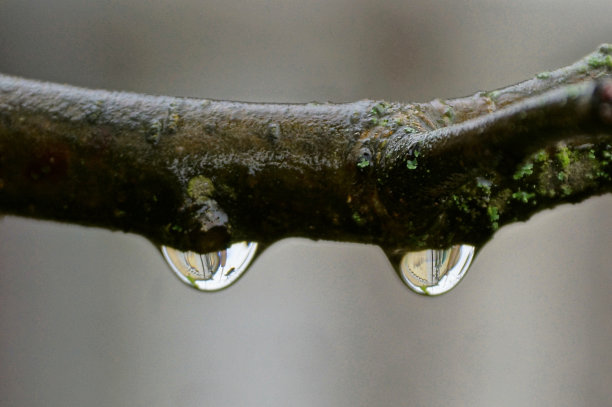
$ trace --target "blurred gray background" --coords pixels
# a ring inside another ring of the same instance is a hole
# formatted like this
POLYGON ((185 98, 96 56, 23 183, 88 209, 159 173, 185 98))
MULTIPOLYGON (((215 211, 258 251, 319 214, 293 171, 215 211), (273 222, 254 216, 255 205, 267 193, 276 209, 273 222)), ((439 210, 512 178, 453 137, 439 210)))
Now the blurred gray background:
MULTIPOLYGON (((612 195, 542 213, 528 222, 503 228, 478 256, 466 279, 451 293, 434 299, 417 296, 402 285, 380 249, 370 246, 290 239, 270 247, 236 286, 216 294, 199 293, 184 286, 170 272, 156 248, 139 236, 6 216, 0 222, 0 406, 400 406, 607 406, 612 396, 612 295, 612 195)), ((395 101, 422 101, 441 96, 459 96, 500 87, 573 62, 605 42, 612 42, 612 1, 581 1, 470 1, 262 0, 256 1, 136 0, 84 2, 80 0, 0 0, 0 72, 90 87, 222 99, 293 102, 334 101, 379 98, 395 101)))

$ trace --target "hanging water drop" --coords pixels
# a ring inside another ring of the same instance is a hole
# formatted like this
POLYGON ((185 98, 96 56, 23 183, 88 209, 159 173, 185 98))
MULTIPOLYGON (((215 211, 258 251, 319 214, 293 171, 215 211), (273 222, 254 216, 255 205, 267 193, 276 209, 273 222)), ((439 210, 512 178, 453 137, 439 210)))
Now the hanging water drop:
POLYGON ((407 252, 401 259, 399 265, 399 274, 407 286, 417 293, 425 295, 439 295, 448 292, 458 284, 467 272, 474 257, 475 247, 468 245, 455 245, 448 249, 436 250, 431 249, 415 252, 407 252))
POLYGON ((240 242, 232 245, 226 249, 210 253, 200 254, 190 251, 184 252, 165 246, 161 247, 162 254, 172 270, 178 277, 182 281, 186 284, 203 291, 215 291, 223 289, 234 283, 246 270, 254 258, 257 248, 257 242, 240 242))

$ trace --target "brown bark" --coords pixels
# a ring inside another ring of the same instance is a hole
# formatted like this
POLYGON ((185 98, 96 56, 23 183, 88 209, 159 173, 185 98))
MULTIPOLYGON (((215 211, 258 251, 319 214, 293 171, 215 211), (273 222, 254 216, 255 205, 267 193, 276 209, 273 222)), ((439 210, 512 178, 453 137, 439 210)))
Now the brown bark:
POLYGON ((525 219, 545 208, 609 192, 612 188, 612 47, 605 45, 575 64, 504 89, 453 100, 437 100, 427 103, 403 104, 367 100, 346 104, 259 104, 138 95, 126 93, 88 90, 0 75, 0 208, 1 212, 102 227, 141 234, 155 243, 207 253, 235 241, 250 240, 267 244, 288 236, 379 244, 389 253, 411 249, 446 247, 458 243, 483 244, 504 224, 525 219))

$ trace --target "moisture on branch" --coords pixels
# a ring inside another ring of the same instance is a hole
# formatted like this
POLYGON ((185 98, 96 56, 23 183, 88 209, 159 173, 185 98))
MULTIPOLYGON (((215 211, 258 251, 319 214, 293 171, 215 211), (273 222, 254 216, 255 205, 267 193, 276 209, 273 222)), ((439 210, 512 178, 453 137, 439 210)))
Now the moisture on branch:
POLYGON ((290 236, 379 244, 389 253, 411 249, 446 247, 460 242, 481 246, 503 225, 527 218, 540 210, 612 191, 612 46, 605 45, 575 64, 493 92, 481 92, 466 98, 407 104, 367 100, 345 104, 257 104, 142 95, 75 88, 0 75, 0 212, 77 223, 141 234, 156 243, 204 253, 227 246, 230 242, 248 240, 266 244, 290 236))

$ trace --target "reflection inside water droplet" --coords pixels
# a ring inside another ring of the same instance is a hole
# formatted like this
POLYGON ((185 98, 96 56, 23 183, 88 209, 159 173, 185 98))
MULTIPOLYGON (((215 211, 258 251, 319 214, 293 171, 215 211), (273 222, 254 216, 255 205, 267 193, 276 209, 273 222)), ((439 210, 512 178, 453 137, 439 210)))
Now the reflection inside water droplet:
POLYGON ((184 252, 165 246, 161 247, 162 254, 172 270, 184 283, 203 291, 215 291, 223 289, 234 283, 246 270, 255 256, 258 243, 252 242, 242 242, 231 245, 228 249, 202 254, 189 251, 184 252))
POLYGON ((467 272, 473 259, 475 247, 468 245, 455 245, 448 249, 436 250, 426 250, 415 252, 409 252, 404 255, 400 261, 399 266, 400 276, 409 288, 420 294, 429 295, 439 295, 448 292, 458 284, 467 272))

